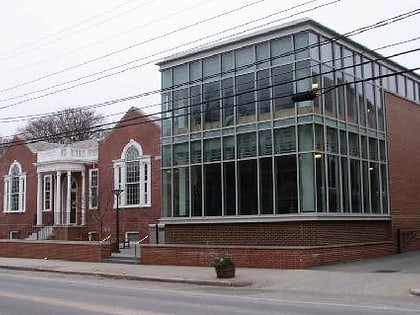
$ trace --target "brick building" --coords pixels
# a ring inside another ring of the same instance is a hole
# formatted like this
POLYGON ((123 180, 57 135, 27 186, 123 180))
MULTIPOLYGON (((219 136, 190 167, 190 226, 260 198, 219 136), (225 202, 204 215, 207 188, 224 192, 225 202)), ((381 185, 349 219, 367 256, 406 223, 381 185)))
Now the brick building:
POLYGON ((155 120, 149 118, 139 109, 131 108, 103 140, 90 140, 68 144, 55 144, 42 142, 28 143, 18 138, 7 148, 0 158, 0 171, 3 176, 0 186, 2 209, 0 216, 0 238, 39 239, 49 238, 65 240, 99 239, 116 232, 116 211, 118 198, 119 226, 119 240, 127 238, 135 240, 148 234, 148 223, 155 223, 160 216, 160 150, 159 146, 160 126, 155 120), (121 191, 117 198, 116 189, 121 191))
POLYGON ((420 154, 417 136, 420 126, 420 77, 415 73, 351 40, 309 19, 303 19, 280 26, 168 57, 159 63, 162 79, 162 223, 165 227, 165 244, 143 246, 142 263, 206 265, 217 255, 231 255, 240 267, 296 268, 394 253, 398 250, 420 248, 420 154))

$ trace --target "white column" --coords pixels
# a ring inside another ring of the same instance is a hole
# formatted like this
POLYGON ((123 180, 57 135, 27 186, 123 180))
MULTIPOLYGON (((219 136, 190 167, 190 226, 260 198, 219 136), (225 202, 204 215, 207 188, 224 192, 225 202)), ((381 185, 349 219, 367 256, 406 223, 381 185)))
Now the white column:
POLYGON ((56 176, 56 196, 55 201, 56 199, 55 206, 55 224, 58 225, 62 223, 62 221, 61 216, 62 218, 61 211, 61 172, 59 171, 57 171, 56 176))
POLYGON ((66 224, 70 224, 70 220, 71 204, 71 171, 68 171, 67 174, 67 185, 66 204, 66 224))
POLYGON ((83 170, 81 174, 82 176, 82 182, 81 201, 81 225, 85 225, 85 221, 86 201, 86 180, 85 171, 83 170))
POLYGON ((43 186, 42 175, 41 173, 37 173, 37 225, 42 225, 42 200, 43 186))

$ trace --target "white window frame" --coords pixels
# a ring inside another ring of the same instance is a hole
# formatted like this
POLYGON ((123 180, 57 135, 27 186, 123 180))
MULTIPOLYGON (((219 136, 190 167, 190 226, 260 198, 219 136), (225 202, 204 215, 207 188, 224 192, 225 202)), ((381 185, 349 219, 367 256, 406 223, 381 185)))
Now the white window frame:
POLYGON ((19 231, 13 230, 14 231, 9 231, 9 238, 10 240, 19 239, 19 231))
MULTIPOLYGON (((133 140, 131 140, 125 147, 122 152, 121 157, 119 160, 114 161, 114 189, 123 189, 118 199, 119 203, 119 207, 127 208, 150 207, 151 205, 151 156, 143 156, 143 151, 141 145, 133 140), (127 204, 126 183, 126 163, 125 159, 127 150, 133 145, 139 152, 139 157, 138 161, 139 165, 140 180, 139 187, 139 204, 129 205, 127 204)), ((114 207, 116 209, 117 197, 114 193, 114 207)))
POLYGON ((96 209, 98 208, 99 198, 99 172, 98 168, 94 168, 96 169, 90 169, 89 172, 89 209, 96 209), (95 206, 92 202, 93 193, 92 192, 93 188, 96 188, 96 204, 95 206), (96 171, 96 186, 93 186, 92 183, 93 173, 95 173, 96 171))
POLYGON ((137 231, 126 231, 125 234, 125 240, 129 242, 135 242, 140 240, 140 233, 137 231), (131 239, 137 239, 132 241, 131 240, 131 239), (138 236, 136 237, 130 237, 132 236, 138 236))
POLYGON ((26 206, 26 173, 22 172, 22 168, 20 162, 14 161, 11 165, 9 169, 9 173, 4 178, 4 206, 3 211, 7 213, 20 213, 25 212, 26 206), (19 182, 19 186, 18 195, 19 193, 18 202, 18 210, 11 210, 11 183, 13 179, 12 171, 14 167, 18 167, 19 171, 18 177, 19 182))
POLYGON ((53 192, 52 185, 52 175, 45 175, 43 179, 43 211, 51 211, 52 209, 52 190, 53 192), (50 186, 49 191, 47 191, 46 186, 47 179, 49 179, 50 186), (46 207, 47 196, 47 192, 49 192, 49 207, 46 207))

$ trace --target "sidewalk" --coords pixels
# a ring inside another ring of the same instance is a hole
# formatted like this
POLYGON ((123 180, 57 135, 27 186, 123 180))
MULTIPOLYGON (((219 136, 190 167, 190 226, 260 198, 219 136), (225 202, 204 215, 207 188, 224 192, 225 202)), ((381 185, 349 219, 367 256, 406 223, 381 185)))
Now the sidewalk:
MULTIPOLYGON (((40 271, 82 275, 89 275, 117 279, 154 281, 183 283, 218 286, 246 287, 264 290, 288 292, 316 293, 327 294, 331 292, 335 294, 350 294, 380 296, 393 296, 406 297, 412 294, 420 295, 420 273, 415 270, 406 273, 402 265, 398 271, 393 272, 383 269, 371 270, 372 266, 386 266, 386 262, 391 259, 395 260, 395 256, 344 264, 325 266, 308 270, 289 270, 238 268, 236 277, 232 279, 217 279, 213 267, 195 267, 136 265, 109 263, 92 263, 52 260, 12 258, 0 258, 0 269, 40 271)), ((410 258, 409 263, 418 265, 420 251, 410 258)), ((403 255, 398 255, 397 258, 405 259, 403 255)))

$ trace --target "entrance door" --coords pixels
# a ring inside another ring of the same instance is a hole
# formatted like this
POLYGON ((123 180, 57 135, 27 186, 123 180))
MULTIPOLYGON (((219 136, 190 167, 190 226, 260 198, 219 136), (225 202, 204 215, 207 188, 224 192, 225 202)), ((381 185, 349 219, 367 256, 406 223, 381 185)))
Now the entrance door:
POLYGON ((62 188, 61 209, 61 215, 62 217, 61 224, 66 225, 73 225, 77 223, 78 201, 78 188, 76 179, 72 177, 71 180, 71 186, 67 188, 67 180, 63 181, 62 188), (71 199, 68 206, 67 200, 68 196, 71 199), (68 189, 70 189, 70 194, 68 194, 68 189))

